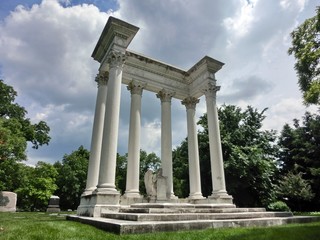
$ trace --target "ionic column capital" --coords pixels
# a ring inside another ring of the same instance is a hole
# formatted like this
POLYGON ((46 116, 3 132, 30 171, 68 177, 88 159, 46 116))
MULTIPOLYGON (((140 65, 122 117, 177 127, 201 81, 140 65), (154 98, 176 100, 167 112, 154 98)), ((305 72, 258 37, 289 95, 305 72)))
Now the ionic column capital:
POLYGON ((98 74, 97 75, 95 79, 96 83, 97 81, 98 87, 99 87, 103 85, 107 85, 109 77, 109 73, 107 72, 103 72, 98 74))
POLYGON ((199 99, 198 99, 194 97, 188 96, 190 97, 185 98, 181 103, 186 106, 187 109, 191 109, 195 110, 197 102, 198 103, 199 103, 199 99))
POLYGON ((162 89, 162 90, 157 93, 159 94, 156 94, 157 98, 160 98, 161 102, 171 102, 172 97, 175 95, 175 92, 169 91, 165 89, 162 89))
POLYGON ((220 90, 220 86, 216 86, 215 84, 209 83, 208 83, 206 87, 202 89, 202 92, 205 94, 206 98, 214 98, 215 100, 216 96, 216 92, 220 90))
POLYGON ((132 95, 135 94, 142 96, 142 94, 143 90, 146 85, 146 83, 138 81, 132 80, 134 81, 131 81, 127 87, 127 88, 131 93, 132 95))
POLYGON ((126 54, 119 51, 118 51, 113 50, 109 52, 107 57, 107 61, 110 65, 110 68, 116 67, 118 68, 122 68, 126 59, 126 54))

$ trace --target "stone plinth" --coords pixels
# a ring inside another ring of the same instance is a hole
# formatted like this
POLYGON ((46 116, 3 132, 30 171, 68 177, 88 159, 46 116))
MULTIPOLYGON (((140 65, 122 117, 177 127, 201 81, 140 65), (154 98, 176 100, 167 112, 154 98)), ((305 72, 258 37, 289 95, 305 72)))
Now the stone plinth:
POLYGON ((17 194, 12 192, 6 191, 1 191, 0 194, 0 212, 15 212, 16 210, 17 194))
POLYGON ((81 216, 98 217, 100 217, 101 213, 104 212, 111 212, 118 211, 119 207, 120 193, 115 191, 103 192, 96 192, 96 191, 92 193, 93 194, 82 196, 81 198, 80 205, 77 210, 77 214, 81 216))

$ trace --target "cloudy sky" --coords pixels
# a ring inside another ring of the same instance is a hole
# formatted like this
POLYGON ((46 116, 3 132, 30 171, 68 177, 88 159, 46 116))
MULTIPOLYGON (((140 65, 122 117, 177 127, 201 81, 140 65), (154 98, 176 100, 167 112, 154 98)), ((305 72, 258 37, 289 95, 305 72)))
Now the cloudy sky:
MULTIPOLYGON (((280 131, 285 122, 291 123, 293 118, 300 118, 307 109, 303 106, 294 69, 294 58, 286 53, 291 43, 290 32, 307 18, 314 16, 317 0, 178 0, 0 0, 0 78, 19 92, 17 102, 27 109, 29 118, 35 122, 45 120, 51 128, 52 143, 37 150, 28 149, 28 163, 33 164, 39 161, 55 162, 62 159, 64 154, 69 154, 81 145, 90 148, 92 126, 97 87, 94 81, 99 65, 90 57, 104 26, 111 15, 141 28, 130 45, 129 49, 187 70, 206 54, 226 64, 216 75, 218 83, 221 87, 218 97, 219 104, 233 104, 245 108, 248 104, 259 109, 268 108, 264 129, 274 129, 280 131)), ((142 149, 160 154, 160 101, 154 94, 144 91, 142 99, 142 149)), ((127 153, 127 142, 130 105, 130 94, 123 85, 122 94, 118 152, 122 154, 127 153)), ((186 136, 186 114, 184 106, 177 100, 172 100, 173 145, 177 146, 186 136)), ((205 102, 203 96, 197 107, 197 115, 201 116, 205 111, 205 102)))

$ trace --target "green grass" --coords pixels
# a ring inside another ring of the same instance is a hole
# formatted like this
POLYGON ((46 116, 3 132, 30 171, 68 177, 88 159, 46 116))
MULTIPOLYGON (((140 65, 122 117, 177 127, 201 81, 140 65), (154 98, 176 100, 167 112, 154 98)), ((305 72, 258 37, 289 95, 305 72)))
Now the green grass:
MULTIPOLYGON (((279 240, 284 239, 297 240, 310 239, 318 240, 320 235, 320 222, 304 224, 292 224, 283 226, 263 228, 246 228, 224 229, 212 229, 193 231, 172 232, 151 234, 133 234, 120 236, 97 229, 91 226, 75 222, 65 220, 65 215, 61 214, 55 215, 51 215, 47 213, 0 213, 0 240, 39 240, 80 240, 125 239, 131 240, 136 239, 169 240, 167 239, 184 240, 192 239, 211 240, 233 240, 244 239, 248 240, 267 239, 275 239, 279 240)), ((320 215, 319 213, 311 215, 320 215)))

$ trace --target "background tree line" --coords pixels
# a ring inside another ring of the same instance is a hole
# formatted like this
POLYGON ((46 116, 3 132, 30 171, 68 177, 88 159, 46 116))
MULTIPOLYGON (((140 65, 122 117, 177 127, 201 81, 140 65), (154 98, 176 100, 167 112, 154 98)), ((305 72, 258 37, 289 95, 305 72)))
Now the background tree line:
MULTIPOLYGON (((236 205, 242 207, 264 206, 272 209, 279 203, 288 204, 291 209, 301 211, 320 210, 320 114, 312 114, 307 111, 300 122, 295 118, 292 125, 285 124, 279 134, 272 130, 268 131, 262 129, 266 109, 259 111, 251 106, 244 109, 231 105, 223 105, 219 110, 220 126, 227 190, 233 197, 236 205)), ((17 92, 11 87, 0 80, 0 191, 4 190, 18 192, 18 207, 22 210, 44 210, 49 198, 52 194, 60 196, 62 209, 76 209, 79 204, 80 196, 84 191, 89 157, 89 151, 82 146, 54 164, 39 162, 33 167, 25 165, 27 143, 31 144, 35 149, 50 142, 49 127, 43 120, 34 124, 26 117, 27 111, 21 106, 14 102, 17 92)), ((307 20, 291 33, 292 45, 287 52, 296 58, 295 68, 298 76, 298 83, 306 105, 314 104, 318 106, 320 102, 320 9, 318 6, 315 16, 307 20)), ((173 151, 174 191, 180 197, 188 197, 189 190, 188 153, 187 138, 173 151)), ((203 115, 198 122, 202 130, 198 131, 202 192, 204 196, 210 195, 212 190, 211 181, 207 117, 203 115)), ((149 169, 158 170, 160 166, 160 159, 153 153, 149 154, 141 150, 140 183, 140 191, 144 193, 143 175, 149 169)), ((127 155, 117 155, 117 173, 116 183, 119 190, 123 193, 125 189, 127 160, 127 155)))

